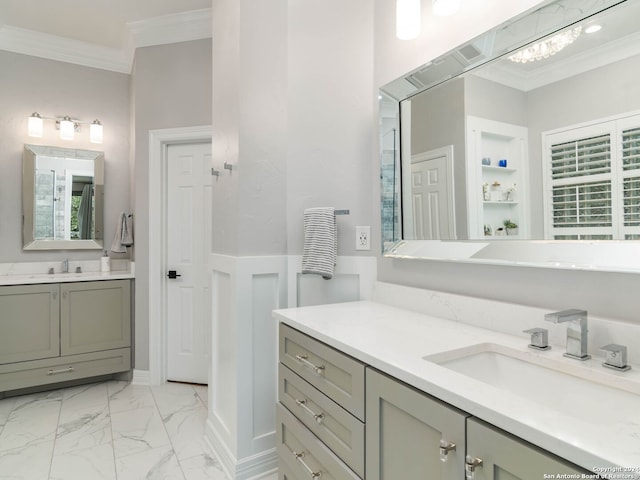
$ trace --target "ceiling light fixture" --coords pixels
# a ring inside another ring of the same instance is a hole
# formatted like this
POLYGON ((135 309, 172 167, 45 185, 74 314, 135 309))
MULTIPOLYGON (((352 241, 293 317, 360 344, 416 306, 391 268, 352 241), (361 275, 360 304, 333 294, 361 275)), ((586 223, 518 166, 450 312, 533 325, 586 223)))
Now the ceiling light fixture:
POLYGON ((545 59, 559 52, 572 43, 579 37, 582 31, 582 27, 578 26, 574 28, 557 34, 543 41, 527 47, 508 57, 512 61, 518 63, 526 63, 545 59))
POLYGON ((421 0, 396 0, 396 37, 402 40, 409 40, 417 38, 420 34, 421 28, 421 0))
POLYGON ((27 134, 31 137, 43 138, 44 130, 44 120, 55 122, 56 127, 59 131, 59 137, 64 140, 73 140, 76 132, 80 132, 80 125, 89 125, 89 142, 94 143, 103 144, 103 127, 100 121, 96 119, 91 123, 83 122, 75 120, 68 116, 60 118, 52 118, 42 117, 38 112, 34 112, 28 118, 27 134))
POLYGON ((457 12, 460 8, 461 3, 460 0, 433 0, 432 6, 434 14, 438 16, 448 16, 453 14, 457 12))

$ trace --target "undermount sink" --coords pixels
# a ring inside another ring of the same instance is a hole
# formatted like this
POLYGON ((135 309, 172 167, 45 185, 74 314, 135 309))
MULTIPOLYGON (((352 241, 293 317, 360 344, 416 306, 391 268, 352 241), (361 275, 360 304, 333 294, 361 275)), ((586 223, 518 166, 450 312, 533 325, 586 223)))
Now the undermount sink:
POLYGON ((640 418, 640 383, 623 376, 624 374, 604 372, 597 360, 593 360, 586 365, 577 365, 569 359, 562 358, 549 358, 544 355, 514 349, 493 343, 482 343, 459 349, 422 357, 426 360, 511 394, 516 395, 566 414, 599 423, 608 423, 640 418))

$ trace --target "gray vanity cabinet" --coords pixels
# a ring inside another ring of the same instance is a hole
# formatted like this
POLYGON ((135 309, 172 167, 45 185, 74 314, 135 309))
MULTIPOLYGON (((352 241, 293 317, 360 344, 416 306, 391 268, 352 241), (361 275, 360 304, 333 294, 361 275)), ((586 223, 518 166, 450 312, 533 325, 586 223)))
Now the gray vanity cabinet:
POLYGON ((58 302, 59 288, 58 284, 39 284, 35 285, 5 286, 0 288, 0 364, 4 364, 55 357, 59 356, 59 311, 58 302))
POLYGON ((279 458, 279 479, 299 480, 305 478, 317 478, 341 480, 357 480, 365 478, 365 448, 364 401, 365 365, 343 353, 281 323, 280 328, 279 402, 276 409, 277 417, 277 447, 279 458))
POLYGON ((131 310, 130 279, 97 281, 8 286, 0 286, 0 397, 9 391, 127 371, 131 369, 131 310))
POLYGON ((130 309, 130 283, 127 279, 114 281, 71 283, 60 284, 61 340, 61 355, 69 355, 127 347, 131 344, 130 309))
POLYGON ((366 377, 366 464, 367 480, 387 480, 428 478, 433 480, 442 479, 464 479, 465 425, 467 414, 374 370, 367 368, 366 377), (444 448, 445 462, 440 459, 441 441, 444 448))
POLYGON ((483 461, 476 467, 471 467, 474 480, 539 480, 545 478, 545 474, 552 475, 556 478, 590 478, 581 476, 592 473, 582 469, 505 432, 474 418, 468 418, 467 423, 467 453, 470 463, 477 459, 483 461), (565 474, 567 477, 558 477, 565 474))
POLYGON ((277 448, 279 459, 279 480, 300 480, 310 478, 345 480, 403 480, 407 479, 452 480, 542 480, 546 475, 576 474, 579 479, 589 472, 504 431, 490 425, 422 391, 416 389, 290 327, 280 323, 279 402, 276 407, 277 425, 277 448), (357 416, 365 411, 365 423, 357 416))

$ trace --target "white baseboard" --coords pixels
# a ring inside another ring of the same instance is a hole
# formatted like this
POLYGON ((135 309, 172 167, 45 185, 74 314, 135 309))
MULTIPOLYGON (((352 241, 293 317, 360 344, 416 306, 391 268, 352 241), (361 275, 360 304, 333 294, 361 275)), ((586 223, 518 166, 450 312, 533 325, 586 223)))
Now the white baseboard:
POLYGON ((150 378, 150 374, 149 370, 143 370, 133 369, 133 377, 131 383, 135 385, 151 385, 150 378))
POLYGON ((239 461, 232 453, 222 439, 217 433, 211 421, 207 419, 205 427, 205 433, 204 440, 211 454, 219 461, 226 476, 233 480, 256 480, 265 479, 270 476, 274 475, 277 471, 277 453, 275 448, 270 449, 239 461))

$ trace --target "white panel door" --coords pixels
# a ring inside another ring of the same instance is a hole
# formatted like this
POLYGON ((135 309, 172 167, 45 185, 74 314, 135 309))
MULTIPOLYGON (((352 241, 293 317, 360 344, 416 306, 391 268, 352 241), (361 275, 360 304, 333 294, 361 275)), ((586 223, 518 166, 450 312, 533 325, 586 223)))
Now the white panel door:
POLYGON ((168 271, 175 271, 176 278, 167 277, 167 380, 207 384, 210 352, 211 310, 211 294, 210 277, 206 268, 211 247, 212 223, 212 208, 211 143, 169 145, 167 153, 167 242, 166 263, 168 271))
POLYGON ((451 160, 446 152, 434 152, 413 157, 411 167, 411 198, 413 214, 413 223, 414 239, 427 240, 443 240, 455 238, 454 229, 453 197, 452 192, 453 184, 449 167, 451 160))

